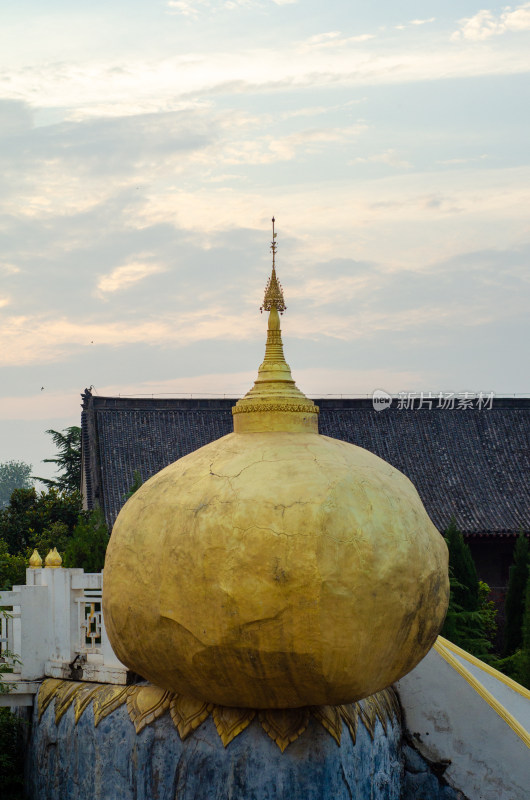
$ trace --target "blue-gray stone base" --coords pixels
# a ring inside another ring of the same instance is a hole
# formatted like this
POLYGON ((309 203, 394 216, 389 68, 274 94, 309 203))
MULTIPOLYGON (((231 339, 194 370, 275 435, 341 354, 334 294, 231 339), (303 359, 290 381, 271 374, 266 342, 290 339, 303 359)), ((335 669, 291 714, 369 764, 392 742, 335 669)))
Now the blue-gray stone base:
POLYGON ((76 726, 72 704, 57 726, 53 701, 39 720, 36 704, 26 759, 26 786, 28 800, 284 800, 445 800, 466 800, 464 795, 448 786, 440 775, 440 765, 431 765, 415 750, 410 741, 403 741, 400 723, 387 724, 387 733, 377 719, 373 739, 359 720, 355 745, 347 728, 344 724, 340 744, 312 717, 306 731, 282 753, 256 719, 225 748, 222 743, 211 716, 188 738, 182 742, 168 712, 137 734, 124 704, 94 727, 93 707, 88 706, 76 726))
POLYGON ((316 720, 311 719, 307 730, 282 753, 256 719, 224 749, 211 716, 185 740, 181 740, 169 714, 164 715, 137 734, 124 705, 102 720, 95 729, 92 707, 87 708, 76 725, 72 705, 57 726, 52 702, 39 721, 36 708, 28 753, 26 786, 29 800, 284 800, 401 800, 403 776, 401 749, 401 729, 398 723, 389 724, 387 734, 377 719, 373 741, 363 724, 359 723, 355 745, 345 725, 340 746, 316 720))

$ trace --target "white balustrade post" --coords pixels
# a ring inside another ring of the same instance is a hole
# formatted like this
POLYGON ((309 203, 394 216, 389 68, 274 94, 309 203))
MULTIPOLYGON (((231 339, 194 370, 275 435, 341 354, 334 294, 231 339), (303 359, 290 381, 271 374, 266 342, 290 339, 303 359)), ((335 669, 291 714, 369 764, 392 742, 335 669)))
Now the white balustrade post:
POLYGON ((74 598, 80 593, 71 587, 72 578, 83 573, 82 568, 65 569, 61 567, 46 567, 40 571, 40 578, 49 591, 49 610, 48 617, 51 634, 51 646, 48 652, 46 667, 46 675, 63 678, 69 677, 69 666, 76 656, 77 636, 77 605, 74 598))
POLYGON ((8 648, 19 658, 22 663, 14 666, 14 674, 18 674, 22 679, 33 680, 44 677, 45 671, 45 663, 51 642, 49 626, 49 597, 47 588, 33 583, 29 585, 14 586, 12 592, 0 592, 0 605, 9 606, 13 608, 7 627, 8 633, 8 648))

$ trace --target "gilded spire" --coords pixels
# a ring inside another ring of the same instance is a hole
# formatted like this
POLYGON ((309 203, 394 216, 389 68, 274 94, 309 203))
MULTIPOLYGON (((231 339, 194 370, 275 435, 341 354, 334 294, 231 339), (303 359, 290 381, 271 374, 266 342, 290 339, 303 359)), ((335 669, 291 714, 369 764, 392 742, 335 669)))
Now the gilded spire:
POLYGON ((272 271, 266 286, 263 304, 259 311, 270 311, 274 307, 282 314, 286 309, 282 288, 276 276, 275 264, 275 260, 277 249, 275 226, 275 219, 273 216, 272 221, 272 226, 273 236, 271 244, 272 260, 272 271))
POLYGON ((271 248, 273 259, 271 275, 267 283, 263 305, 260 310, 269 310, 267 338, 264 359, 258 371, 258 375, 253 387, 232 409, 235 432, 288 431, 318 432, 317 414, 320 409, 296 387, 284 355, 280 324, 280 314, 286 309, 282 289, 276 275, 275 261, 277 244, 273 218, 273 237, 271 248))

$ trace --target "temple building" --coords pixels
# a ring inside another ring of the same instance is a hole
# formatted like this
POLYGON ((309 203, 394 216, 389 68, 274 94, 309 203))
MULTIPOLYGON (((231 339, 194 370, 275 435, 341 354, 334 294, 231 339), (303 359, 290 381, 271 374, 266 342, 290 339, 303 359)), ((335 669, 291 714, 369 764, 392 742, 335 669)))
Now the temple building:
MULTIPOLYGON (((322 434, 360 446, 379 456, 405 474, 417 488, 425 508, 438 530, 443 531, 453 518, 470 546, 480 578, 489 584, 498 600, 503 600, 515 539, 519 531, 530 531, 530 398, 495 397, 488 406, 439 407, 436 400, 407 408, 395 398, 390 408, 375 411, 371 399, 314 399, 320 410, 319 427, 322 434)), ((118 515, 137 469, 144 481, 177 459, 231 432, 233 399, 104 397, 93 394, 87 389, 82 396, 83 495, 86 508, 101 507, 110 529, 118 515)))

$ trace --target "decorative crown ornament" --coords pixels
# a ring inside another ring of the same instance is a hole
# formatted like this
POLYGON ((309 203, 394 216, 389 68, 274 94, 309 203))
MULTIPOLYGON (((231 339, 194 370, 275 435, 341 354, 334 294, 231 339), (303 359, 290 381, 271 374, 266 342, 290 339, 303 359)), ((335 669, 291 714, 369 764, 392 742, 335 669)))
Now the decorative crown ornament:
POLYGON ((56 547, 55 547, 49 551, 45 559, 45 567, 50 568, 57 568, 61 567, 62 563, 62 558, 58 552, 56 547))
POLYGON ((41 568, 43 563, 42 559, 36 548, 34 550, 29 560, 29 567, 33 569, 41 568))
POLYGON ((261 313, 263 310, 270 311, 274 306, 282 315, 286 308, 282 287, 276 276, 275 265, 275 259, 277 248, 276 239, 277 235, 274 229, 275 218, 273 216, 272 220, 273 238, 271 244, 271 248, 273 258, 272 263, 272 272, 266 286, 263 304, 260 308, 261 313))

